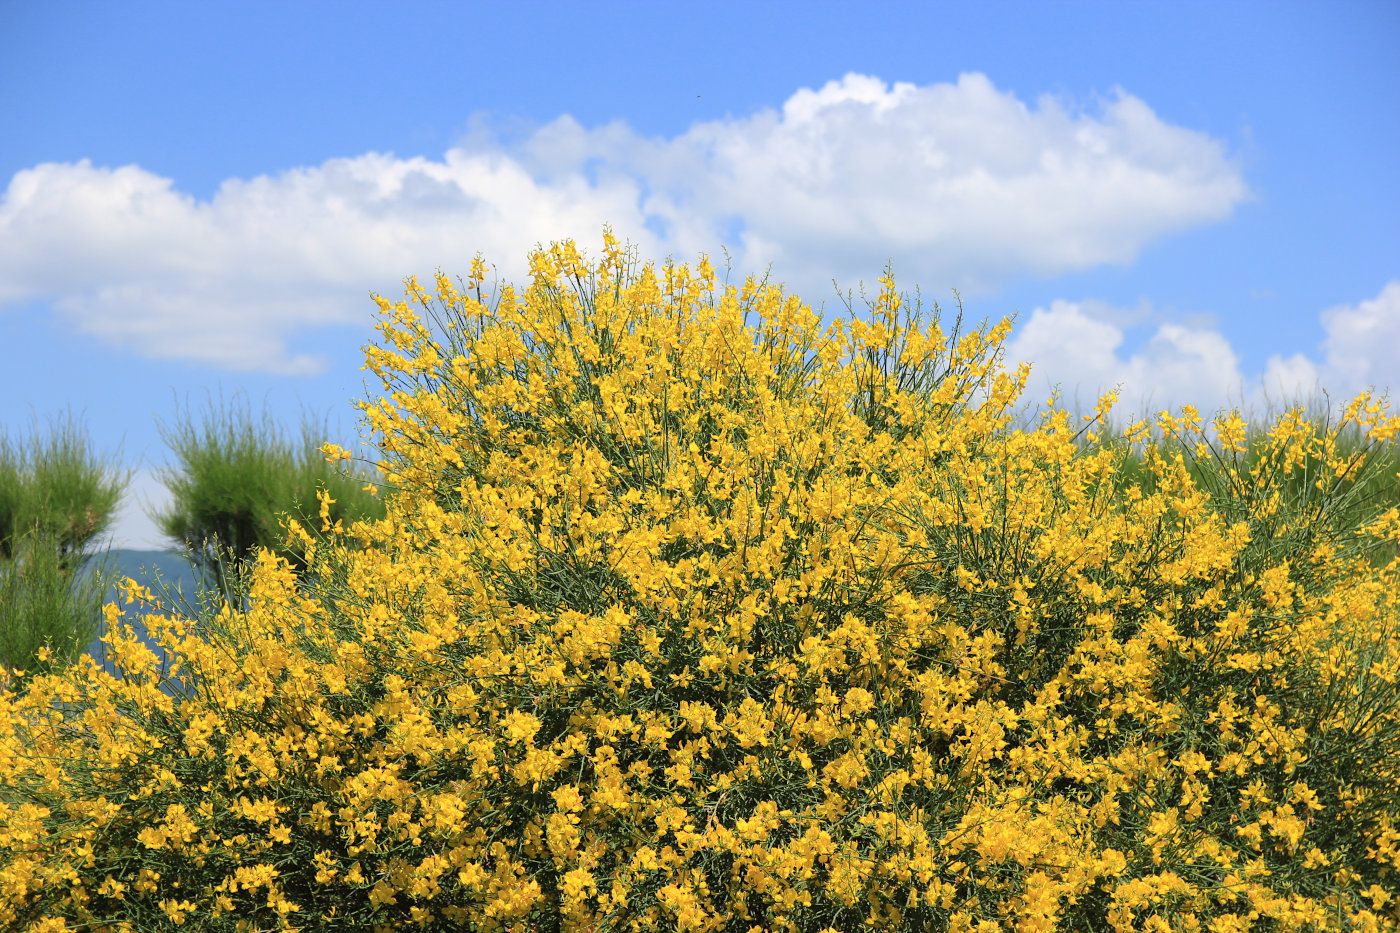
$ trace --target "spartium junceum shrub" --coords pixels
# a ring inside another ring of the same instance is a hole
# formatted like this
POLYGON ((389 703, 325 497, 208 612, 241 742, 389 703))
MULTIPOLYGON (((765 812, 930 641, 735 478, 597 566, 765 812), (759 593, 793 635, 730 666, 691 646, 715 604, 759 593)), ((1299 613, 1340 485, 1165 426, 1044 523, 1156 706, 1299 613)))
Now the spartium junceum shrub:
MULTIPOLYGON (((183 664, 160 690, 149 653, 114 638, 126 680, 89 670, 41 680, 6 709, 1 927, 8 929, 686 931, 1395 929, 1400 850, 1399 565, 1372 568, 1367 549, 1397 536, 1397 510, 1380 505, 1364 528, 1339 524, 1338 496, 1367 465, 1335 456, 1330 433, 1284 416, 1242 470, 1243 425, 1226 415, 1208 432, 1189 410, 1131 436, 1181 435, 1180 456, 1147 456, 1153 483, 1114 485, 1116 445, 1079 454, 1067 413, 1053 406, 1032 431, 1006 426, 1028 372, 998 365, 1009 323, 964 333, 917 320, 886 277, 868 320, 830 326, 773 286, 717 287, 710 264, 642 268, 609 237, 600 260, 585 261, 568 242, 534 254, 530 287, 485 294, 480 259, 460 291, 439 275, 436 302, 411 279, 406 303, 381 302, 383 342, 366 356, 390 392, 364 410, 382 448, 388 517, 342 530, 290 527, 317 540, 307 588, 266 551, 249 584, 247 610, 193 623, 153 614, 150 621, 183 664), (1187 476, 1191 456, 1216 461, 1221 483, 1205 492, 1187 476), (1304 495, 1282 496, 1285 478, 1321 463, 1304 495)), ((1399 425, 1364 395, 1345 416, 1388 444, 1399 425)))

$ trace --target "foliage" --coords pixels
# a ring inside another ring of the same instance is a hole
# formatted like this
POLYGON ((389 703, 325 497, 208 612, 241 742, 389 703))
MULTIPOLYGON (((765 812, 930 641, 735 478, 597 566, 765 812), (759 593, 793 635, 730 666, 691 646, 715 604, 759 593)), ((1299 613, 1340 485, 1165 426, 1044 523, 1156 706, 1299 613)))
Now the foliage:
POLYGON ((304 419, 300 446, 282 437, 267 416, 254 420, 245 404, 234 403, 230 411, 216 410, 211 402, 202 424, 196 428, 190 415, 177 413, 177 425, 158 424, 162 437, 179 458, 179 468, 159 471, 174 500, 168 508, 153 516, 164 534, 183 548, 208 585, 227 594, 233 572, 250 562, 263 547, 288 560, 297 571, 305 571, 305 555, 298 545, 287 541, 280 517, 287 513, 304 521, 316 514, 317 490, 327 491, 333 500, 332 521, 349 523, 384 516, 383 503, 364 488, 369 477, 329 466, 317 449, 326 430, 309 419, 304 419))
MULTIPOLYGON (((480 259, 460 291, 439 275, 440 338, 408 306, 381 300, 383 344, 365 352, 390 395, 362 407, 384 453, 387 516, 336 531, 323 494, 320 533, 291 521, 316 585, 304 588, 286 562, 263 550, 240 598, 212 619, 147 618, 184 666, 170 673, 180 698, 156 689, 153 657, 131 639, 110 638, 125 680, 80 671, 36 680, 27 698, 5 697, 0 762, 0 922, 13 929, 208 930, 1100 930, 1395 929, 1400 842, 1400 560, 1375 567, 1366 549, 1400 535, 1400 514, 1383 504, 1357 524, 1335 504, 1341 481, 1364 482, 1373 445, 1392 443, 1400 424, 1364 395, 1326 432, 1289 412, 1248 459, 1240 419, 1222 414, 1209 447, 1191 410, 1130 429, 1124 441, 1144 444, 1145 482, 1118 482, 1125 451, 1110 444, 1079 450, 1065 411, 1050 410, 1032 430, 1006 429, 1027 372, 998 364, 1009 322, 954 335, 908 310, 888 273, 868 321, 820 323, 800 301, 760 282, 718 289, 709 263, 641 267, 608 236, 596 265, 565 243, 534 254, 530 287, 485 295, 480 259), (1205 492, 1193 481, 1192 464, 1211 456, 1222 482, 1205 492), (1343 457, 1336 436, 1354 424, 1367 446, 1343 457), (1312 492, 1289 492, 1289 480, 1316 463, 1312 492)), ((431 312, 430 295, 409 279, 408 298, 431 312)))
MULTIPOLYGON (((1303 509, 1308 499, 1317 497, 1321 488, 1334 514, 1332 522, 1342 528, 1354 528, 1365 522, 1367 516, 1400 501, 1400 444, 1372 445, 1358 423, 1334 426, 1335 416, 1330 407, 1314 404, 1295 406, 1267 419, 1266 423, 1278 421, 1281 417, 1298 418, 1298 412, 1314 432, 1325 436, 1335 430, 1333 456, 1342 463, 1365 457, 1366 470, 1349 470, 1339 476, 1325 476, 1322 460, 1311 451, 1290 471, 1277 473, 1281 465, 1267 432, 1254 423, 1247 425, 1237 463, 1240 475, 1253 474, 1256 469, 1274 473, 1283 496, 1291 502, 1290 510, 1303 509)), ((1159 457, 1172 458, 1177 451, 1183 452, 1191 478, 1200 490, 1221 499, 1220 492, 1229 481, 1231 463, 1221 456, 1221 451, 1208 445, 1203 451, 1185 450, 1180 439, 1160 438, 1152 444, 1159 457)), ((1130 424, 1120 432, 1112 431, 1092 443, 1081 441, 1081 450, 1107 446, 1122 454, 1115 478, 1120 487, 1131 484, 1150 487, 1155 478, 1144 462, 1146 443, 1128 444, 1122 436, 1134 430, 1130 424)), ((1400 554, 1396 541, 1374 540, 1367 543, 1368 557, 1378 568, 1400 554)), ((1146 417, 1133 423, 1146 423, 1146 417)))
POLYGON ((87 546, 111 526, 122 489, 128 481, 90 452, 85 430, 70 416, 64 424, 54 423, 46 438, 36 428, 27 444, 0 432, 0 669, 15 689, 22 689, 36 673, 70 665, 95 637, 102 617, 101 607, 107 585, 106 556, 94 562, 87 546))
POLYGON ((35 675, 60 670, 73 664, 97 636, 103 616, 102 609, 110 582, 106 555, 81 573, 61 560, 57 541, 34 535, 19 543, 17 556, 0 562, 0 667, 0 676, 14 689, 22 691, 35 675))
POLYGON ((33 534, 52 540, 65 567, 82 555, 84 550, 96 537, 110 529, 123 488, 131 475, 120 476, 91 452, 85 431, 70 415, 65 424, 54 423, 45 439, 35 427, 27 444, 11 440, 6 433, 0 433, 0 560, 13 560, 24 537, 33 534))

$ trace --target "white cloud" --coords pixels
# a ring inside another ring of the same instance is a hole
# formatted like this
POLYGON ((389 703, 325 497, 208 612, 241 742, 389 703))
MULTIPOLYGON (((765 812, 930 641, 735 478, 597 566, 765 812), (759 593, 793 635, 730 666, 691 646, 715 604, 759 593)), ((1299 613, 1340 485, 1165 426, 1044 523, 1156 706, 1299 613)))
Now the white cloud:
POLYGON ((1314 362, 1300 353, 1288 358, 1273 356, 1268 361, 1264 377, 1265 386, 1290 394, 1307 396, 1325 387, 1336 397, 1341 393, 1352 395, 1366 388, 1400 390, 1400 280, 1393 280, 1373 299, 1365 300, 1354 306, 1340 305, 1323 311, 1321 320, 1326 336, 1322 345, 1323 359, 1314 362))
POLYGON ((1338 406, 1364 389, 1395 390, 1400 372, 1400 281, 1392 281, 1373 299, 1325 310, 1319 317, 1326 333, 1320 360, 1299 353, 1288 358, 1270 357, 1263 372, 1247 378, 1240 368, 1240 358, 1224 335, 1208 327, 1161 321, 1140 349, 1127 355, 1121 351, 1129 327, 1143 320, 1144 311, 1121 312, 1096 302, 1053 301, 1049 309, 1038 308, 1016 327, 1007 345, 1007 363, 1032 362, 1032 373, 1025 402, 1042 403, 1049 387, 1059 385, 1063 404, 1088 412, 1099 397, 1115 385, 1122 387, 1115 413, 1121 419, 1192 404, 1205 413, 1236 406, 1259 417, 1286 404, 1318 401, 1324 388, 1338 406))
POLYGON ((1043 401, 1045 389, 1058 384, 1063 394, 1062 403, 1087 411, 1103 393, 1117 386, 1121 389, 1115 412, 1122 417, 1190 403, 1206 411, 1227 403, 1231 396, 1237 402, 1243 381, 1237 355, 1227 339, 1216 331, 1163 322, 1139 350, 1125 356, 1120 350, 1126 335, 1124 327, 1093 311, 1090 304, 1056 300, 1048 310, 1039 307, 1015 329, 1007 346, 1007 361, 1032 362, 1032 376, 1028 388, 1031 402, 1043 401))
POLYGON ((529 165, 552 173, 593 158, 643 179, 651 193, 646 210, 675 226, 677 241, 710 242, 729 219, 741 227, 740 254, 750 262, 774 260, 782 277, 821 298, 833 276, 852 283, 892 257, 899 268, 917 270, 920 278, 975 292, 1024 274, 1047 275, 1133 260, 1147 243, 1162 235, 1223 219, 1248 195, 1244 182, 1218 143, 1201 133, 1164 124, 1143 101, 1121 91, 1096 114, 1072 111, 1052 97, 1042 97, 1033 109, 978 74, 964 74, 955 82, 920 87, 851 74, 816 91, 801 89, 779 111, 764 111, 746 119, 701 123, 672 140, 642 140, 619 124, 590 132, 566 117, 547 126, 523 147, 529 165))
POLYGON ((397 299, 404 275, 461 274, 479 251, 509 279, 523 279, 525 254, 537 243, 572 237, 593 248, 605 222, 647 256, 689 258, 728 245, 740 275, 774 264, 774 276, 816 305, 827 298, 833 276, 846 288, 873 276, 889 260, 919 280, 974 293, 1025 275, 1049 275, 1131 260, 1154 239, 1226 217, 1248 194, 1237 167, 1210 136, 1162 122, 1144 102, 1121 91, 1089 112, 1045 96, 1030 107, 977 73, 923 87, 852 74, 816 90, 800 89, 779 110, 700 124, 669 140, 644 138, 620 122, 588 130, 564 115, 510 148, 478 131, 438 161, 373 153, 246 180, 229 179, 209 201, 199 201, 137 165, 111 169, 79 164, 42 164, 14 175, 0 204, 0 304, 45 297, 80 329, 151 357, 181 359, 224 368, 311 374, 323 362, 291 351, 288 340, 302 328, 370 321, 369 289, 397 299))
POLYGON ((314 357, 290 354, 286 340, 297 329, 327 324, 369 323, 374 309, 366 294, 372 289, 397 300, 402 278, 413 273, 428 279, 436 266, 451 274, 464 273, 470 258, 486 244, 499 256, 523 259, 534 243, 573 235, 586 243, 596 240, 604 217, 638 226, 634 190, 624 183, 591 187, 577 180, 558 185, 538 184, 508 157, 453 151, 441 162, 370 154, 268 177, 227 181, 209 202, 201 203, 172 189, 172 182, 133 166, 110 170, 91 166, 47 164, 16 174, 0 207, 0 302, 47 297, 83 330, 150 357, 183 359, 230 369, 311 374, 322 367, 314 357))

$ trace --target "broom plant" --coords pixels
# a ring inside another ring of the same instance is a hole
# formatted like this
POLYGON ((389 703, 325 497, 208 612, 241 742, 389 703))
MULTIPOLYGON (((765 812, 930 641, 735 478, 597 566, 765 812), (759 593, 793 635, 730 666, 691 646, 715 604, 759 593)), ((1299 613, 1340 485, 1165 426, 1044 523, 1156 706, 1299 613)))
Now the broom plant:
POLYGON ((200 620, 153 613, 146 622, 178 662, 164 673, 128 634, 108 636, 124 679, 79 672, 35 678, 27 696, 0 695, 0 925, 16 930, 589 931, 1396 930, 1400 846, 1400 563, 1365 560, 1373 547, 1400 539, 1396 508, 1345 493, 1371 488, 1371 445, 1393 445, 1400 423, 1365 394, 1325 429, 1285 412, 1255 450, 1231 414, 1215 418, 1211 455, 1195 412, 1166 413, 1122 438, 1141 447, 1142 481, 1121 480, 1127 450, 1112 444, 1081 449, 1067 411, 1053 409, 1025 430, 1008 426, 1029 371, 999 365, 1009 320, 955 335, 910 306, 887 272, 867 318, 823 326, 802 302, 756 280, 719 288, 710 264, 643 266, 607 234, 596 262, 567 242, 536 251, 526 287, 487 289, 480 259, 460 287, 439 274, 433 295, 409 278, 404 302, 380 300, 382 342, 365 350, 387 393, 362 405, 386 495, 384 516, 337 527, 323 491, 317 516, 285 523, 305 557, 309 583, 273 550, 259 549, 238 598, 200 620), (1337 439, 1355 426, 1367 448, 1354 458, 1337 439), (1191 466, 1209 458, 1217 471, 1203 490, 1191 466))

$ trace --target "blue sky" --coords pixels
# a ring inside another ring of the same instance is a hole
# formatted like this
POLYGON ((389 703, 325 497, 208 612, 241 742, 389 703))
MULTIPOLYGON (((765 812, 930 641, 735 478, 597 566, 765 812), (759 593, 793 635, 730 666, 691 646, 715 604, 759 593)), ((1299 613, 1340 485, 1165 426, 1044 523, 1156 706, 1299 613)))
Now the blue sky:
POLYGON ((136 472, 112 542, 123 547, 165 547, 144 510, 165 500, 155 471, 174 462, 156 427, 239 395, 291 436, 306 412, 325 417, 342 444, 354 438, 364 344, 374 336, 371 291, 398 300, 404 276, 463 275, 477 252, 516 281, 533 244, 571 236, 596 249, 604 222, 651 259, 732 256, 735 276, 765 271, 829 315, 842 310, 833 290, 873 283, 890 260, 901 284, 948 309, 957 288, 972 320, 1018 315, 1007 357, 1032 361, 1035 400, 1059 383, 1067 401, 1122 383, 1124 414, 1190 403, 1205 408, 1390 387, 1400 379, 1400 3, 869 3, 88 3, 0 2, 0 423, 13 437, 70 410, 84 421, 97 448, 136 472))

